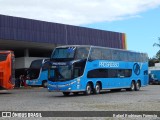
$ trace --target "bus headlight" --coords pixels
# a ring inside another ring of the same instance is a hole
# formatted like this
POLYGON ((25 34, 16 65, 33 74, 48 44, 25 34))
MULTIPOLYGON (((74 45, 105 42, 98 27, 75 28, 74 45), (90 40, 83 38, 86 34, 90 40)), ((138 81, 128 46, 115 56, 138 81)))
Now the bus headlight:
POLYGON ((80 78, 77 78, 77 82, 79 85, 80 81, 80 78))
POLYGON ((68 88, 68 90, 71 90, 71 88, 68 88))
POLYGON ((76 81, 72 81, 74 82, 71 82, 67 84, 64 85, 69 86, 75 83, 76 83, 76 81))

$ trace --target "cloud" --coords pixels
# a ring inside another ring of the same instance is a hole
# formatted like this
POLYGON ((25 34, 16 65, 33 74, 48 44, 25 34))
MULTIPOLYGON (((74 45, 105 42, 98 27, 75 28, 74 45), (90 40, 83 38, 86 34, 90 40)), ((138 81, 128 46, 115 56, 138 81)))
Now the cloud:
POLYGON ((112 21, 121 20, 139 16, 140 13, 160 6, 160 0, 24 0, 0 0, 0 14, 27 18, 53 22, 76 25, 87 24, 89 24, 99 22, 112 21))

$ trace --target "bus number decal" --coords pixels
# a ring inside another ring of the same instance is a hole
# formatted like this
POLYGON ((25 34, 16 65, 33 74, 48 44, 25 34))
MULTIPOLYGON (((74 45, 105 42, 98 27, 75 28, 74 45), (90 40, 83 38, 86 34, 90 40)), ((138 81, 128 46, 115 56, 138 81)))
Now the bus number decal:
POLYGON ((119 67, 119 63, 117 62, 99 62, 99 67, 119 67))

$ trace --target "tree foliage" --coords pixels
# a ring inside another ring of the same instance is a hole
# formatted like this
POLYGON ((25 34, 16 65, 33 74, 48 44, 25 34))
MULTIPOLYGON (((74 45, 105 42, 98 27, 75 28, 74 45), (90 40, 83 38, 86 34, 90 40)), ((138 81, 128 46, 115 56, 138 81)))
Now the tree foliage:
POLYGON ((155 66, 155 63, 159 63, 159 60, 155 58, 151 58, 150 60, 149 58, 149 67, 155 66))
MULTIPOLYGON (((154 42, 153 47, 157 46, 156 47, 160 48, 160 37, 158 37, 158 43, 155 43, 154 42)), ((156 54, 156 58, 160 61, 160 49, 156 54)))
POLYGON ((158 39, 159 43, 154 43, 153 46, 154 48, 155 46, 160 48, 160 36, 158 39))

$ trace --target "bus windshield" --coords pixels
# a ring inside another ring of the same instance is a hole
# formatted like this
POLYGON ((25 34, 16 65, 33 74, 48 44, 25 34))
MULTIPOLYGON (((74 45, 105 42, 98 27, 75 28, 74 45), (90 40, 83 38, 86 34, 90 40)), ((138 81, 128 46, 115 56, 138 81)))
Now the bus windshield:
POLYGON ((69 47, 65 48, 56 48, 53 54, 52 53, 52 58, 74 58, 75 51, 75 47, 69 47))
POLYGON ((29 69, 28 70, 27 76, 30 80, 35 79, 37 79, 39 77, 41 66, 42 68, 42 61, 44 60, 36 60, 32 61, 32 62, 29 69))
POLYGON ((40 69, 42 66, 42 61, 44 60, 35 60, 34 62, 33 60, 30 66, 30 68, 36 69, 40 69))
POLYGON ((72 75, 71 72, 72 74, 71 66, 52 66, 49 72, 50 77, 52 80, 53 81, 63 81, 71 79, 72 75))
POLYGON ((27 75, 28 79, 32 80, 33 79, 38 79, 40 75, 42 69, 42 71, 47 71, 48 67, 48 64, 45 64, 45 66, 42 65, 50 59, 39 59, 37 60, 32 61, 32 62, 29 69, 28 68, 27 75))
POLYGON ((0 62, 3 61, 5 61, 7 59, 8 53, 7 54, 1 53, 0 54, 0 62))
POLYGON ((89 47, 63 47, 61 48, 56 48, 51 57, 51 59, 87 59, 89 51, 89 47))

